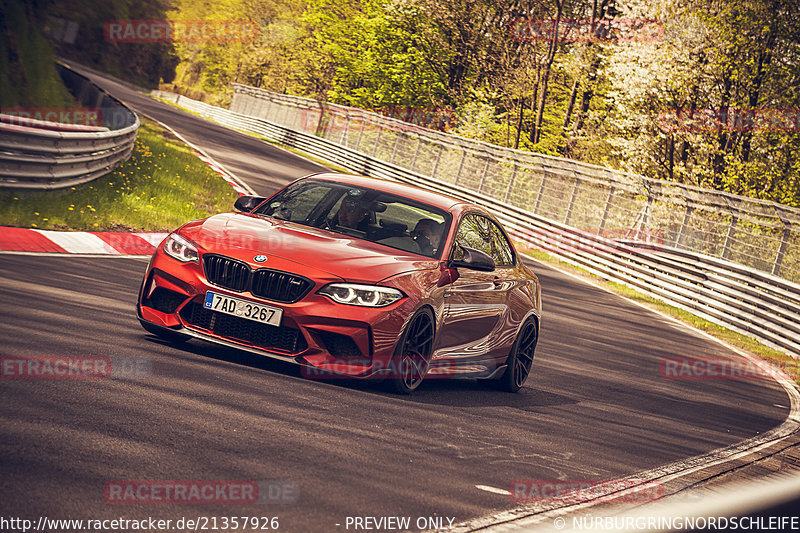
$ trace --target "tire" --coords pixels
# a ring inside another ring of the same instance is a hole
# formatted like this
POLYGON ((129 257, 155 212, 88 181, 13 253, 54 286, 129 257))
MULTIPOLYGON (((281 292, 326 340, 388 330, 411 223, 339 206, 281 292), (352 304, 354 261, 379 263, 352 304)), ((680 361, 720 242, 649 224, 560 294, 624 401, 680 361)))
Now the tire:
POLYGON ((418 387, 426 375, 433 350, 435 335, 435 322, 433 312, 428 308, 423 308, 414 315, 407 325, 398 342, 394 358, 393 375, 389 378, 394 391, 400 394, 409 394, 418 387))
POLYGON ((184 343, 190 339, 190 336, 173 331, 172 330, 155 325, 140 319, 140 323, 146 331, 162 339, 175 344, 180 344, 184 343))
POLYGON ((536 345, 538 341, 538 325, 535 319, 529 318, 522 325, 506 362, 507 367, 503 375, 497 380, 496 384, 500 390, 515 393, 520 389, 528 377, 532 367, 536 345))

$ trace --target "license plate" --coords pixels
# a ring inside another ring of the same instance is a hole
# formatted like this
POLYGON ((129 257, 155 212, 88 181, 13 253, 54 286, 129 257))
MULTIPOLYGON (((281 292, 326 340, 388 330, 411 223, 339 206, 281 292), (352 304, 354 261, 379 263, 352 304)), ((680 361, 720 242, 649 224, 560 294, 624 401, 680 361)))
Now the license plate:
POLYGON ((275 326, 280 326, 283 310, 281 309, 261 304, 208 291, 204 303, 205 308, 219 312, 275 326))

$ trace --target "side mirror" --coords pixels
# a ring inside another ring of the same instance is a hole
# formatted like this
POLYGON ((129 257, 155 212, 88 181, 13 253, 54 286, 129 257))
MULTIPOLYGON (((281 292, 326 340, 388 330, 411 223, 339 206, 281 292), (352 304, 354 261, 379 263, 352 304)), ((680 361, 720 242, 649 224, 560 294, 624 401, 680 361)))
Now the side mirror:
POLYGON ((465 268, 478 271, 493 272, 496 266, 494 260, 488 255, 478 250, 471 248, 462 246, 461 248, 464 252, 463 258, 460 260, 451 260, 449 266, 452 268, 465 268))
POLYGON ((252 210, 266 199, 266 197, 254 196, 248 195, 240 196, 235 202, 234 207, 237 211, 246 212, 251 212, 252 210))

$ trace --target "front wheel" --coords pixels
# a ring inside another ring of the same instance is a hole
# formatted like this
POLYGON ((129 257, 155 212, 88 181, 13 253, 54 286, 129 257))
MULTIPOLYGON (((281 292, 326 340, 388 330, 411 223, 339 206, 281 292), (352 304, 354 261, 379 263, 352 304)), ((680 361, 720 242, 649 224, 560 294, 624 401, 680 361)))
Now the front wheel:
POLYGON ((521 327, 507 360, 507 367, 504 374, 498 379, 497 384, 500 389, 509 392, 517 392, 522 386, 528 377, 530 373, 534 357, 534 353, 538 339, 538 325, 534 318, 530 318, 521 327))
POLYGON ((427 372, 433 349, 435 333, 435 323, 433 314, 428 308, 424 308, 415 314, 409 322, 399 341, 394 360, 396 365, 390 378, 395 392, 402 394, 409 394, 419 386, 427 372))

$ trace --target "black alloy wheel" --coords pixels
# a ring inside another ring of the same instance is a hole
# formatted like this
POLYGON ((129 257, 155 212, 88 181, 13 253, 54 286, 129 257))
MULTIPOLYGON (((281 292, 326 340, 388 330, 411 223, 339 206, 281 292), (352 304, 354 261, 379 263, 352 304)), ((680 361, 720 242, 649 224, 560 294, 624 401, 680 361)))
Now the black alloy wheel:
POLYGON ((428 308, 424 308, 415 314, 408 324, 398 343, 398 348, 395 355, 391 378, 395 391, 401 394, 409 394, 418 387, 424 378, 428 370, 434 344, 435 330, 433 313, 428 308))
POLYGON ((531 370, 536 346, 538 339, 538 326, 535 318, 529 318, 521 327, 511 351, 507 360, 507 367, 505 372, 499 379, 497 383, 500 389, 509 392, 517 392, 522 386, 528 377, 531 370))

